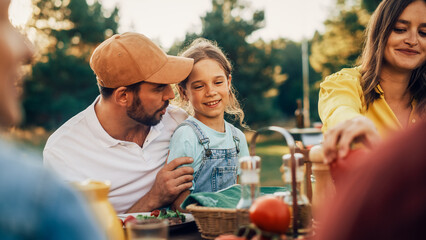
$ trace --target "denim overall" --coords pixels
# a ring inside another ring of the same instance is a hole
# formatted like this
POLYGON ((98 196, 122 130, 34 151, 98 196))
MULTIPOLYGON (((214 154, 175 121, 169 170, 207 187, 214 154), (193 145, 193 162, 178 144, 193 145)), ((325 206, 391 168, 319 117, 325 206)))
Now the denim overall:
POLYGON ((193 193, 200 192, 214 192, 223 189, 236 183, 238 166, 239 140, 234 125, 224 122, 231 127, 231 130, 235 147, 227 149, 210 149, 209 145, 210 141, 206 134, 202 130, 196 122, 192 120, 186 120, 179 126, 187 125, 191 127, 196 134, 200 144, 204 147, 202 162, 194 177, 194 184, 193 193))

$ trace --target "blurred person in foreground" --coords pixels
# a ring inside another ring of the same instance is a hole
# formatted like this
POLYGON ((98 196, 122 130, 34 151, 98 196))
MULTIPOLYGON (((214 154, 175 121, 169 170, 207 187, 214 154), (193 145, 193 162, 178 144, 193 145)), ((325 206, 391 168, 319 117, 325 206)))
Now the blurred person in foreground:
POLYGON ((426 232, 424 226, 426 222, 426 146, 426 121, 422 120, 417 126, 397 134, 390 139, 385 141, 367 155, 361 165, 352 171, 341 181, 336 183, 339 190, 336 194, 336 198, 325 205, 321 210, 323 215, 320 221, 321 225, 317 240, 357 240, 361 239, 368 240, 398 240, 402 239, 409 240, 426 239, 426 232))
POLYGON ((188 166, 178 168, 181 164, 192 164, 192 158, 186 157, 171 159, 170 163, 166 164, 171 136, 176 127, 187 118, 186 112, 178 107, 169 105, 169 101, 176 96, 170 84, 177 83, 185 79, 193 68, 193 59, 166 55, 155 43, 142 34, 128 32, 115 35, 101 43, 94 51, 90 60, 90 65, 96 75, 100 94, 89 107, 66 122, 49 137, 43 153, 45 166, 52 169, 67 181, 81 181, 89 178, 97 180, 108 180, 112 183, 108 197, 117 213, 134 212, 147 212, 167 205, 173 202, 178 195, 192 186, 193 169, 188 166))
MULTIPOLYGON (((41 161, 31 156, 30 152, 17 149, 13 144, 0 140, 0 240, 37 239, 104 239, 99 230, 89 215, 90 211, 79 196, 64 183, 58 179, 41 166, 36 163, 41 161)), ((21 65, 29 62, 33 54, 31 44, 9 23, 8 12, 10 0, 0 0, 0 126, 5 128, 18 123, 21 118, 19 96, 16 85, 20 78, 19 73, 21 65)))
POLYGON ((332 162, 339 158, 344 158, 350 150, 352 142, 361 142, 366 146, 370 148, 378 144, 382 138, 390 138, 396 131, 416 125, 421 119, 425 119, 426 107, 426 0, 383 0, 373 14, 367 28, 367 37, 361 60, 361 65, 354 68, 344 69, 327 77, 320 85, 319 108, 319 114, 323 122, 324 140, 323 144, 325 157, 327 162, 332 162))

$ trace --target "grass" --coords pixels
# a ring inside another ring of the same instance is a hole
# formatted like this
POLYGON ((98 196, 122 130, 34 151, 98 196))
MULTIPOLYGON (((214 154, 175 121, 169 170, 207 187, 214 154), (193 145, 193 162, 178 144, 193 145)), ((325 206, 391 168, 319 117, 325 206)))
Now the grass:
POLYGON ((261 186, 284 186, 284 182, 282 181, 281 176, 280 168, 282 164, 282 156, 287 153, 289 153, 289 150, 284 141, 276 139, 265 141, 256 144, 256 155, 261 158, 261 165, 260 182, 261 186))

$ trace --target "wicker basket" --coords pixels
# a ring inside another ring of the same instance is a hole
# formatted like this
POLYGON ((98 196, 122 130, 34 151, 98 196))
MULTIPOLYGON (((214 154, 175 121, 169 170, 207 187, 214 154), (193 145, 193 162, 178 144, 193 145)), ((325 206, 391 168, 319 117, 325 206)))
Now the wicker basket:
POLYGON ((229 233, 235 233, 239 226, 246 225, 250 223, 248 210, 238 210, 239 213, 237 217, 237 210, 235 209, 220 208, 208 207, 199 206, 195 204, 191 204, 186 207, 187 211, 188 209, 194 217, 199 230, 201 234, 204 239, 213 239, 222 234, 229 233))

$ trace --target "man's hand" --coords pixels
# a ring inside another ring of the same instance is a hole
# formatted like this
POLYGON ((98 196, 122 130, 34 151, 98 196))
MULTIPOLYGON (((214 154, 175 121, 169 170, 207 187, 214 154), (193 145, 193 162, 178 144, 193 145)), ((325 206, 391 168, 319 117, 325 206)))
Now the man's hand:
POLYGON ((167 164, 161 169, 157 175, 156 179, 152 188, 150 192, 151 197, 158 198, 157 200, 162 206, 170 203, 174 201, 179 194, 183 191, 188 189, 192 186, 193 174, 194 173, 193 168, 188 166, 178 167, 184 164, 189 164, 193 162, 192 158, 186 157, 181 157, 174 160, 167 164))
POLYGON ((181 192, 188 189, 192 186, 193 174, 194 172, 192 167, 187 166, 179 167, 179 166, 192 163, 193 159, 189 157, 180 157, 182 158, 177 158, 172 161, 164 166, 158 173, 156 177, 155 181, 150 191, 136 203, 131 207, 128 212, 132 212, 151 211, 155 209, 169 204, 173 202, 181 192))
POLYGON ((338 159, 343 158, 349 153, 351 142, 362 142, 366 147, 371 148, 375 146, 380 140, 380 136, 372 121, 364 116, 351 119, 341 123, 330 129, 325 133, 323 145, 325 160, 326 163, 330 163, 338 159))

